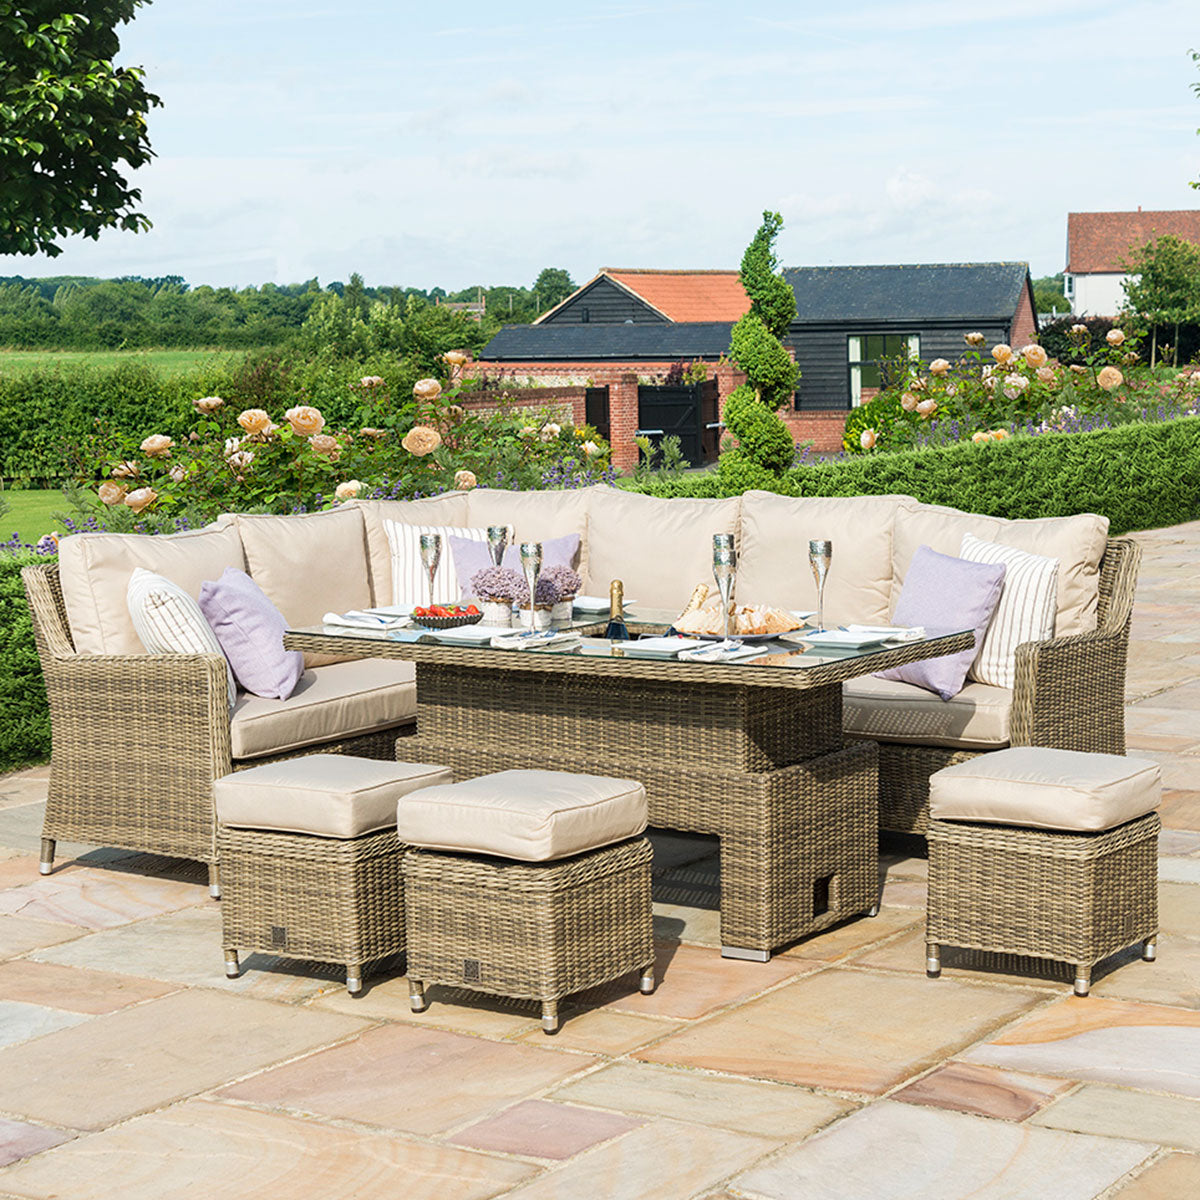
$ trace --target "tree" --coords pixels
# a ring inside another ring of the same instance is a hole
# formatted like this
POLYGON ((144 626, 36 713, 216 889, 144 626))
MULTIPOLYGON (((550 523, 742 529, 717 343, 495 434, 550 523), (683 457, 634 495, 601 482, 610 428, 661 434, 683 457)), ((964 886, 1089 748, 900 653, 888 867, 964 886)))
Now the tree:
POLYGON ((1157 358, 1158 328, 1165 324, 1173 327, 1172 343, 1173 355, 1177 353, 1179 325, 1200 320, 1200 245, 1167 234, 1138 248, 1123 265, 1129 276, 1123 285, 1129 307, 1150 324, 1152 333, 1150 366, 1154 366, 1157 358))
MULTIPOLYGON (((1189 54, 1197 68, 1200 68, 1200 51, 1190 50, 1189 54)), ((1190 85, 1195 95, 1200 98, 1200 82, 1194 82, 1190 85)), ((1190 181, 1190 187, 1200 190, 1200 180, 1190 181)), ((1200 135, 1200 129, 1198 129, 1196 134, 1200 135)))
POLYGON ((1070 313, 1071 305, 1064 292, 1064 276, 1061 272, 1054 275, 1033 280, 1033 284, 1035 308, 1038 313, 1049 313, 1053 312, 1070 313))
POLYGON ((573 292, 577 287, 566 269, 546 267, 540 272, 533 286, 540 310, 544 312, 558 304, 573 292))
POLYGON ((146 113, 161 101, 144 88, 142 69, 112 66, 120 45, 115 27, 130 20, 144 0, 72 0, 69 12, 53 0, 0 0, 0 254, 60 254, 57 239, 76 232, 95 240, 103 229, 117 227, 136 232, 148 228, 151 222, 136 209, 142 192, 128 186, 120 164, 136 170, 153 156, 146 133, 146 113))

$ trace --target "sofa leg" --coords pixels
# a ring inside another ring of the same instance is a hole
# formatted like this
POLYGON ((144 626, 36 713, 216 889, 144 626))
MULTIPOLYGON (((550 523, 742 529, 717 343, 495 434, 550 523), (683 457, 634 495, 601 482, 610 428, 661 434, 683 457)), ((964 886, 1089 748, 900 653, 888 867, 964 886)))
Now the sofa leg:
POLYGON ((641 993, 649 995, 653 993, 656 987, 655 964, 652 963, 642 969, 639 981, 639 988, 641 993))
POLYGON ((559 1027, 558 1004, 557 1000, 547 1000, 542 1002, 542 1026, 544 1034, 551 1035, 557 1032, 559 1027))
POLYGON ((240 973, 239 955, 237 949, 226 948, 224 952, 226 976, 230 978, 237 978, 240 973))
POLYGON ((421 981, 409 978, 409 986, 410 1006, 412 1011, 416 1013, 425 1011, 427 1004, 424 990, 424 986, 421 981))
POLYGON ((1142 957, 1144 961, 1151 962, 1156 960, 1157 954, 1157 936, 1146 939, 1143 944, 1142 957))
POLYGON ((218 901, 221 897, 221 888, 220 884, 219 867, 215 862, 208 865, 209 888, 210 897, 218 901))
POLYGON ((346 972, 346 985, 348 993, 353 997, 361 993, 363 984, 362 979, 362 968, 360 964, 348 964, 346 972))
POLYGON ((39 871, 40 875, 49 875, 52 871, 56 848, 56 839, 44 837, 41 840, 39 871))
POLYGON ((941 971, 940 948, 939 943, 933 942, 927 942, 927 955, 926 968, 927 976, 931 978, 939 978, 941 971))
POLYGON ((1085 997, 1090 993, 1091 975, 1091 965, 1077 964, 1074 985, 1074 995, 1081 997, 1085 997))

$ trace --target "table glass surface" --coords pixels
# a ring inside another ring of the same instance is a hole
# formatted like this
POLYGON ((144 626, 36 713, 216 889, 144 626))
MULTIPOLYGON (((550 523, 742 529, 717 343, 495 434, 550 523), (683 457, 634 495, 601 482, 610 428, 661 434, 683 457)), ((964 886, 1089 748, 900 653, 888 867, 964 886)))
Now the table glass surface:
MULTIPOLYGON (((667 654, 639 654, 636 648, 639 638, 660 637, 667 632, 678 612, 639 607, 624 614, 631 640, 614 642, 602 636, 608 621, 608 614, 576 613, 569 622, 555 622, 553 630, 578 633, 580 640, 572 644, 525 650, 505 648, 443 636, 441 631, 415 626, 389 630, 323 625, 292 628, 288 633, 325 638, 344 638, 349 642, 375 642, 437 646, 473 651, 485 656, 503 659, 516 655, 548 659, 578 657, 645 662, 663 662, 692 666, 699 670, 715 664, 683 660, 667 654)), ((754 645, 759 652, 754 658, 722 659, 715 663, 725 670, 735 667, 754 672, 766 670, 802 670, 876 656, 892 650, 914 647, 971 631, 927 628, 923 639, 877 643, 859 648, 816 647, 801 640, 806 632, 815 632, 815 628, 807 625, 795 631, 754 645)), ((956 647, 946 650, 950 654, 960 649, 956 647)))

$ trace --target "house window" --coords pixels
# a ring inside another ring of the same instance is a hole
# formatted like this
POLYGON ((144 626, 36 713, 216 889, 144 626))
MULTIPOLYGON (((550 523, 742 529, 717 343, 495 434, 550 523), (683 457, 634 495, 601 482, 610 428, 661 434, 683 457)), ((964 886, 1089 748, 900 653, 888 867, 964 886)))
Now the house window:
POLYGON ((920 353, 920 339, 918 334, 865 334, 848 336, 847 353, 850 376, 851 407, 857 407, 862 403, 864 390, 869 393, 867 398, 886 385, 886 370, 889 362, 906 355, 910 358, 918 358, 920 353))

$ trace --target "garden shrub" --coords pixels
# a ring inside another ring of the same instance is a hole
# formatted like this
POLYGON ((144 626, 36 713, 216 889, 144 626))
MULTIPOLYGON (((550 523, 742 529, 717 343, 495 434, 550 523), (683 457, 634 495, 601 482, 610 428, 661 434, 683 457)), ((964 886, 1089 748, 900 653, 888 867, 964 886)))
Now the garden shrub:
POLYGON ((50 751, 50 724, 45 690, 34 640, 30 615, 20 575, 21 567, 35 563, 44 563, 48 559, 33 552, 0 552, 0 711, 4 714, 0 724, 0 772, 47 758, 50 751))

